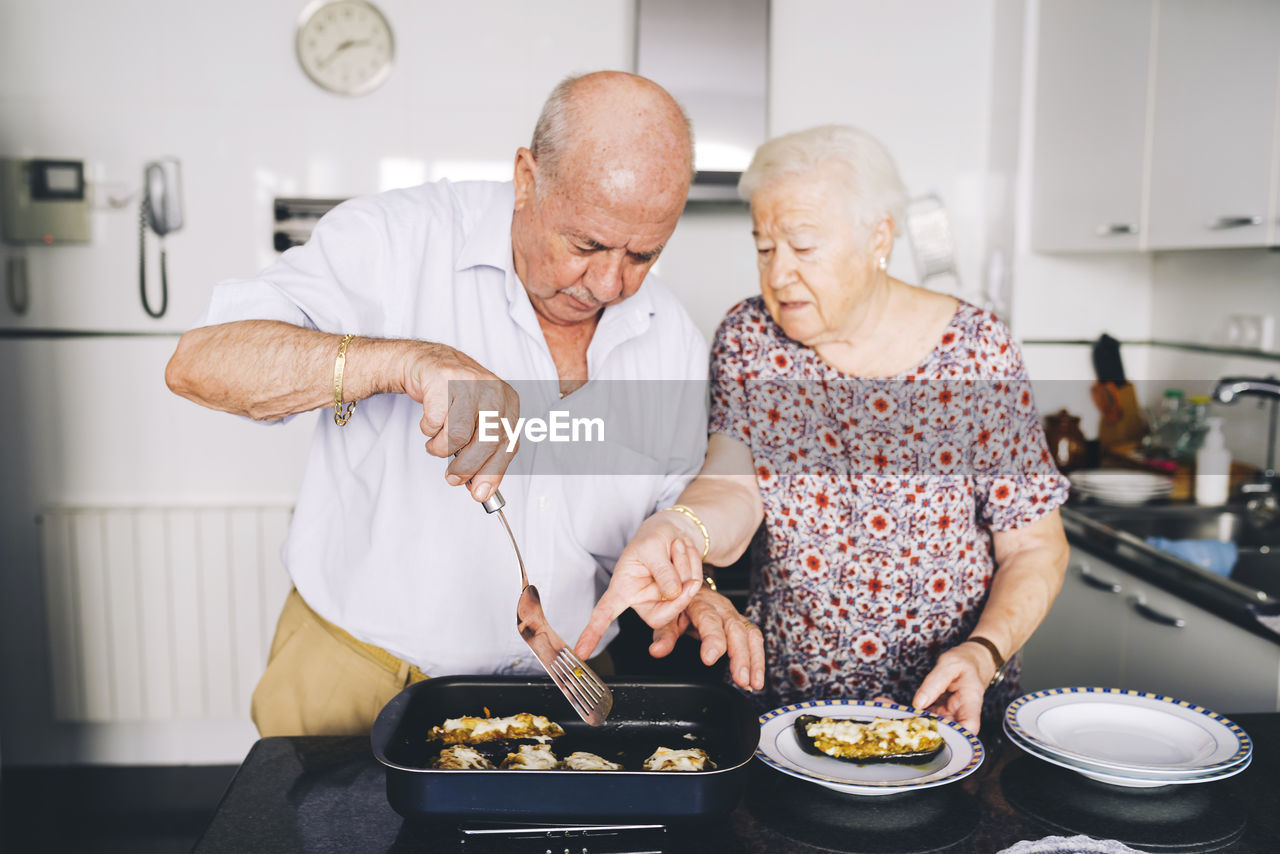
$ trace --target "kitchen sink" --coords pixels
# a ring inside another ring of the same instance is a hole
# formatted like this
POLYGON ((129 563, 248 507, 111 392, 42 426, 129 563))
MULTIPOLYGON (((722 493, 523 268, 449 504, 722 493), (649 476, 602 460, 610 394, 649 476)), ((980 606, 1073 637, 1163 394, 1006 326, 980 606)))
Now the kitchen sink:
POLYGON ((1081 505, 1073 508, 1090 518, 1143 539, 1150 536, 1172 539, 1213 539, 1246 547, 1280 547, 1280 525, 1255 525, 1243 507, 1206 507, 1170 504, 1134 506, 1081 505))
POLYGON ((1147 537, 1159 537, 1175 540, 1211 539, 1236 544, 1238 551, 1237 561, 1229 577, 1231 581, 1280 598, 1280 524, 1259 524, 1244 507, 1206 507, 1174 504, 1131 506, 1091 505, 1073 505, 1074 511, 1115 531, 1123 532, 1145 542, 1147 537))

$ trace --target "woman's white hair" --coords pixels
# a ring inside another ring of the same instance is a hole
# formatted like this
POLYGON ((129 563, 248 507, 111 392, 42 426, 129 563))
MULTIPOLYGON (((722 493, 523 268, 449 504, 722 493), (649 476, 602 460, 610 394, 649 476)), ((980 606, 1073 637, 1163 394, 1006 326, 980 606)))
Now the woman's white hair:
POLYGON ((891 218, 897 234, 903 221, 907 200, 907 194, 894 161, 882 144, 872 136, 852 126, 831 124, 794 132, 766 141, 756 151, 750 164, 739 179, 738 194, 744 200, 750 202, 755 193, 780 178, 808 173, 832 163, 839 167, 832 171, 846 196, 852 218, 865 236, 887 217, 891 218))

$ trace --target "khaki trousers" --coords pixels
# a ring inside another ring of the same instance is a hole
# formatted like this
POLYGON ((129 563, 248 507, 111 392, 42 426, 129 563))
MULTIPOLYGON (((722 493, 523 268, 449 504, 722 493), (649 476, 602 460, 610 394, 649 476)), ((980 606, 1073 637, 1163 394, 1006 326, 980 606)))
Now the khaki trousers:
MULTIPOLYGON (((267 666, 255 689, 251 704, 251 717, 262 736, 325 735, 368 735, 381 708, 407 686, 429 677, 385 650, 360 641, 314 612, 294 588, 287 597, 269 653, 267 666)), ((600 675, 612 675, 615 668, 607 650, 587 663, 600 675)))
POLYGON ((378 647, 363 643, 315 613, 294 589, 289 593, 277 625, 266 668, 253 694, 250 715, 262 736, 368 734, 381 708, 407 685, 428 678, 421 671, 378 647))

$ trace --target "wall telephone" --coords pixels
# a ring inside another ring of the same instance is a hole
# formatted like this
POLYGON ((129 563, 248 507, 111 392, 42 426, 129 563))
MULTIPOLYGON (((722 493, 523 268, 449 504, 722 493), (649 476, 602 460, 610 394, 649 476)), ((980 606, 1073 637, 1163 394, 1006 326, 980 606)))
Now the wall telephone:
POLYGON ((139 212, 139 282, 142 304, 148 315, 154 318, 162 317, 166 313, 168 295, 166 257, 163 238, 171 232, 181 229, 183 222, 180 164, 176 158, 171 157, 149 162, 144 169, 144 179, 139 212), (158 309, 153 309, 148 298, 146 282, 146 262, 145 241, 148 228, 160 238, 160 269, 161 283, 160 304, 158 309))

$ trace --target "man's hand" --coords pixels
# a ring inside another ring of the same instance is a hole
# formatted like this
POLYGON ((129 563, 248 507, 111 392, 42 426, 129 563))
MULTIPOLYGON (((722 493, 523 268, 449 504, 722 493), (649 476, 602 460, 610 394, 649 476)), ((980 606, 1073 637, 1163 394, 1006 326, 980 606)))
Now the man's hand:
POLYGON ((986 688, 994 674, 994 664, 986 650, 976 644, 964 643, 952 648, 941 655, 932 671, 925 677, 913 698, 912 705, 951 719, 976 734, 979 729, 983 700, 986 688))
POLYGON ((764 687, 765 656, 762 631, 734 608, 730 599, 704 586, 699 590, 687 609, 677 620, 654 630, 654 640, 649 649, 650 654, 656 658, 664 657, 672 651, 680 635, 686 632, 701 641, 700 657, 704 664, 711 666, 727 651, 729 658, 729 671, 735 683, 745 689, 760 690, 764 687))
POLYGON ((466 354, 445 345, 424 343, 416 349, 404 368, 403 388, 408 395, 423 405, 420 428, 427 438, 426 451, 432 455, 446 458, 456 454, 446 471, 446 480, 455 485, 466 482, 475 500, 484 501, 496 490, 517 449, 508 450, 506 442, 479 443, 478 424, 481 411, 495 412, 494 419, 506 418, 513 425, 519 417, 519 398, 515 390, 466 354))
POLYGON ((646 519, 616 562, 609 586, 595 607, 575 646, 575 654, 584 660, 590 656, 611 623, 628 608, 633 608, 652 627, 662 626, 675 620, 688 606, 703 584, 700 551, 690 543, 675 513, 660 512, 646 519))

